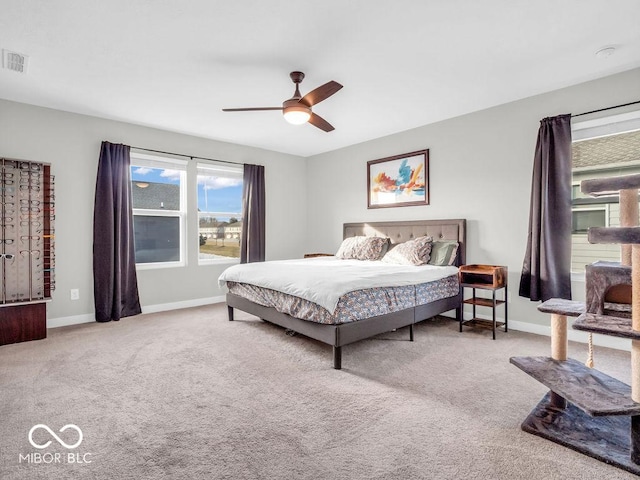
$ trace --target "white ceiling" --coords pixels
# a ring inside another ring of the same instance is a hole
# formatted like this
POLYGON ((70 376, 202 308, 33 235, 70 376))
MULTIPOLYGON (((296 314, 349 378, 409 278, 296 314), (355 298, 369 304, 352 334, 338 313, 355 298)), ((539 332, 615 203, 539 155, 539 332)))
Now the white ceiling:
POLYGON ((640 0, 321 0, 0 0, 0 47, 30 56, 26 76, 0 68, 0 98, 305 156, 325 152, 474 111, 634 68, 640 66, 640 0), (301 88, 303 94, 332 79, 344 84, 343 89, 313 109, 337 128, 329 134, 309 125, 295 126, 286 123, 279 112, 222 113, 223 107, 278 106, 295 91, 288 73, 296 69, 307 73, 301 88), (615 54, 604 59, 594 54, 604 46, 616 46, 615 54))

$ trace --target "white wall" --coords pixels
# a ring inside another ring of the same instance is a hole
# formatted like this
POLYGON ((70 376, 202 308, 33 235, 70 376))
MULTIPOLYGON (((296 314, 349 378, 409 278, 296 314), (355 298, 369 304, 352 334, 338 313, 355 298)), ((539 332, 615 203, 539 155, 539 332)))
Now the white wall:
MULTIPOLYGON (((457 218, 467 218, 467 262, 505 265, 509 267, 510 305, 510 320, 548 326, 547 316, 536 311, 537 304, 518 296, 519 279, 527 241, 530 188, 534 153, 539 122, 542 118, 565 113, 578 113, 640 100, 640 68, 624 73, 403 132, 339 150, 308 158, 308 194, 309 232, 307 238, 308 248, 312 251, 334 252, 340 244, 343 222, 457 218), (430 149, 430 206, 367 209, 366 185, 367 161, 418 150, 430 149)), ((573 284, 574 299, 584 299, 584 283, 573 284)), ((618 109, 608 114, 621 113, 626 109, 618 109)))
MULTIPOLYGON (((48 308, 50 325, 80 321, 91 321, 93 317, 92 246, 93 201, 99 148, 102 140, 192 155, 265 165, 267 186, 267 259, 299 258, 304 252, 335 251, 340 243, 343 222, 398 220, 424 218, 466 218, 468 222, 468 262, 508 265, 511 293, 510 320, 536 326, 548 324, 547 317, 536 311, 537 304, 518 297, 517 291, 526 242, 532 163, 539 119, 563 113, 578 113, 640 99, 640 68, 624 73, 437 123, 306 159, 274 152, 162 131, 155 129, 0 100, 0 156, 51 163, 56 177, 56 273, 57 289, 48 308), (366 161, 424 148, 430 148, 430 174, 431 202, 430 206, 367 210, 366 204, 366 161), (80 301, 69 301, 70 288, 80 288, 80 301)), ((158 309, 167 304, 176 306, 208 301, 222 295, 216 280, 223 266, 197 266, 197 247, 188 249, 188 268, 139 271, 139 287, 144 311, 158 309)), ((584 283, 574 283, 574 298, 584 298, 584 283)))
MULTIPOLYGON (((97 167, 100 145, 102 140, 159 150, 225 160, 265 165, 267 213, 266 259, 299 258, 304 252, 307 205, 305 187, 306 177, 306 160, 300 157, 179 134, 118 122, 0 100, 0 156, 51 163, 56 179, 56 290, 48 307, 49 326, 93 320, 92 239, 93 207, 97 167), (68 291, 73 288, 80 288, 80 300, 71 302, 68 291)), ((197 230, 197 224, 187 226, 193 235, 193 241, 188 247, 188 267, 182 268, 144 270, 138 272, 139 288, 143 311, 162 309, 165 304, 182 305, 202 303, 224 294, 218 289, 217 278, 225 266, 197 266, 197 230)))

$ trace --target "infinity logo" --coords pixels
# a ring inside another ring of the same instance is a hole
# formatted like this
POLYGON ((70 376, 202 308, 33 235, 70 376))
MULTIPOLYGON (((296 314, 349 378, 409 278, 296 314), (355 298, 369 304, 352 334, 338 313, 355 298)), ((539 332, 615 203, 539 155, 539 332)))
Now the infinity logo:
POLYGON ((75 449, 82 443, 83 439, 83 434, 80 428, 73 424, 68 424, 62 427, 59 431, 61 433, 70 428, 76 430, 79 435, 79 439, 75 444, 71 445, 66 444, 63 440, 54 433, 47 425, 41 424, 37 424, 30 429, 28 437, 29 441, 33 447, 39 449, 43 449, 48 447, 52 443, 51 440, 48 441, 42 445, 35 443, 32 437, 35 430, 40 429, 40 428, 46 430, 59 444, 68 449, 75 449))

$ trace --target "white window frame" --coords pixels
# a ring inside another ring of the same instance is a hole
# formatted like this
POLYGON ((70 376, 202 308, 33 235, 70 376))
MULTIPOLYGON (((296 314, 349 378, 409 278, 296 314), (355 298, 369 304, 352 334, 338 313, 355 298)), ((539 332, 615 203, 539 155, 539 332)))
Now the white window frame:
POLYGON ((179 219, 180 261, 142 263, 136 263, 136 270, 146 270, 168 268, 185 267, 187 264, 187 244, 186 240, 187 222, 187 213, 188 209, 187 204, 186 188, 187 180, 187 166, 188 162, 184 160, 153 155, 131 152, 131 167, 147 167, 157 169, 168 169, 180 171, 180 210, 146 209, 132 208, 133 215, 146 216, 171 217, 176 217, 179 219))
POLYGON ((196 170, 196 210, 198 230, 198 234, 196 240, 196 246, 198 254, 198 265, 205 266, 205 265, 228 264, 239 264, 240 258, 227 257, 221 258, 210 258, 206 259, 200 258, 200 249, 199 240, 200 234, 199 230, 200 226, 200 213, 208 213, 220 216, 235 216, 242 220, 243 211, 237 212, 199 212, 197 206, 197 196, 198 182, 197 177, 201 175, 213 175, 224 176, 225 173, 232 177, 238 177, 242 178, 243 174, 243 169, 242 165, 234 166, 212 163, 198 162, 196 170))
POLYGON ((636 111, 584 121, 572 122, 572 142, 583 140, 591 139, 633 131, 640 130, 640 110, 636 111))
MULTIPOLYGON (((572 143, 584 140, 588 140, 613 135, 640 130, 640 110, 638 110, 615 115, 613 115, 585 121, 572 122, 572 143)), ((585 273, 572 271, 571 275, 572 281, 585 282, 585 273)), ((606 221, 609 225, 609 212, 607 208, 606 221)), ((581 235, 575 233, 571 235, 581 235)))

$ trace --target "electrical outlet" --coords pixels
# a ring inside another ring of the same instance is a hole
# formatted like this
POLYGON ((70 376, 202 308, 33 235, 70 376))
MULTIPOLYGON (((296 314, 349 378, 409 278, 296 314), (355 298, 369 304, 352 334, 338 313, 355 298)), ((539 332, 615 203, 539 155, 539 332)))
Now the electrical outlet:
POLYGON ((80 296, 79 293, 79 289, 71 289, 70 292, 70 299, 73 300, 79 300, 80 296))

